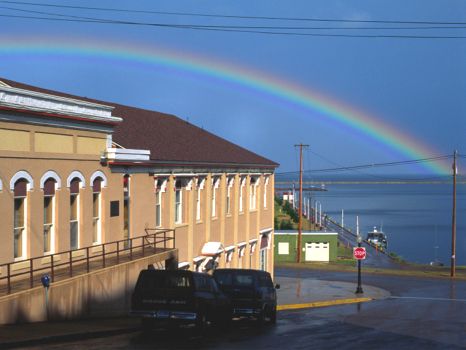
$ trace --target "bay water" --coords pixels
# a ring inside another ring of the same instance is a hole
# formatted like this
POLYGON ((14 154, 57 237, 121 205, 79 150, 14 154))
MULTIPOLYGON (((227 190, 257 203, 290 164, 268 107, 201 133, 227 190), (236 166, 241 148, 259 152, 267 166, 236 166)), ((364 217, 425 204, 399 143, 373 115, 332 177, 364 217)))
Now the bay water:
MULTIPOLYGON (((437 259, 449 267, 451 256, 452 228, 452 185, 445 183, 382 183, 334 184, 326 185, 327 192, 310 192, 312 205, 316 199, 322 206, 322 211, 341 223, 341 212, 344 211, 344 225, 356 231, 356 216, 359 217, 360 232, 364 236, 375 227, 384 231, 388 238, 388 250, 397 254, 407 261, 426 264, 437 259)), ((466 265, 466 184, 458 184, 457 189, 457 222, 456 245, 456 259, 457 265, 466 265)))

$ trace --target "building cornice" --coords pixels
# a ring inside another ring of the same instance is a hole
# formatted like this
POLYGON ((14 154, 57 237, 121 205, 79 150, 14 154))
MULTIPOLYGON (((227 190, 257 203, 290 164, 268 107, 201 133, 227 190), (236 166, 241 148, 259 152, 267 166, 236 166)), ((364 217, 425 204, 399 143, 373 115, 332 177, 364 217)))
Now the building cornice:
POLYGON ((114 107, 101 104, 93 103, 76 99, 64 97, 33 91, 5 86, 0 86, 0 108, 6 110, 12 110, 20 112, 38 114, 43 116, 63 118, 80 120, 110 124, 115 124, 121 122, 121 118, 111 115, 114 107))

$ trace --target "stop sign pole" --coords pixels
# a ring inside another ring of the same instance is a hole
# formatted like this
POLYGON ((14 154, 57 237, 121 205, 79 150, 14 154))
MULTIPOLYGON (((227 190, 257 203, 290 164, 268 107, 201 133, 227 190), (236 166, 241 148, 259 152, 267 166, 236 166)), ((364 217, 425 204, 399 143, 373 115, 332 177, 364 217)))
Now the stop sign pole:
POLYGON ((362 288, 361 275, 361 260, 365 258, 366 254, 365 253, 365 248, 361 248, 362 239, 358 232, 357 240, 358 244, 358 248, 354 248, 353 254, 354 256, 358 261, 358 281, 357 288, 355 292, 355 294, 362 294, 364 293, 362 288))

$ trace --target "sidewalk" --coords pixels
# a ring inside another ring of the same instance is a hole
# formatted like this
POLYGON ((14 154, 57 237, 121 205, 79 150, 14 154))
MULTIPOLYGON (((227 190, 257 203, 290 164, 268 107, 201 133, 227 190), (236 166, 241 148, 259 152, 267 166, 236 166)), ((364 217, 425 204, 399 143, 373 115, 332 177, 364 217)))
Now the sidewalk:
POLYGON ((389 292, 379 288, 366 285, 363 286, 363 294, 355 295, 356 283, 310 279, 303 279, 287 277, 277 277, 275 282, 281 285, 277 292, 278 298, 279 310, 295 309, 306 307, 317 307, 355 303, 387 298, 391 295, 389 292))
MULTIPOLYGON (((113 335, 137 331, 140 327, 140 320, 136 318, 122 317, 118 318, 109 318, 78 320, 72 321, 35 323, 0 326, 0 349, 12 348, 24 346, 40 346, 55 341, 63 341, 93 338, 113 335)), ((276 282, 281 285, 277 292, 278 298, 279 310, 293 309, 307 307, 319 307, 367 301, 386 298, 390 295, 387 291, 366 285, 362 286, 365 293, 357 297, 354 292, 356 287, 354 283, 285 277, 277 277, 276 282)))

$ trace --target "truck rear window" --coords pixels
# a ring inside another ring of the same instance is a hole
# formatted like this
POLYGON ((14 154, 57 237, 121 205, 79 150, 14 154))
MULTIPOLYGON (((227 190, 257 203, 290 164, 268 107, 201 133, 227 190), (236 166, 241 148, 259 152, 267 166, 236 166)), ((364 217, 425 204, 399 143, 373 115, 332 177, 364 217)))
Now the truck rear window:
POLYGON ((235 273, 228 272, 222 273, 224 272, 215 272, 215 278, 219 285, 227 287, 233 286, 240 287, 249 287, 254 285, 254 275, 250 273, 244 272, 233 272, 235 273))
POLYGON ((147 289, 166 288, 187 288, 191 287, 191 282, 189 276, 160 273, 148 272, 150 273, 144 273, 140 275, 139 279, 137 284, 139 288, 147 289))

